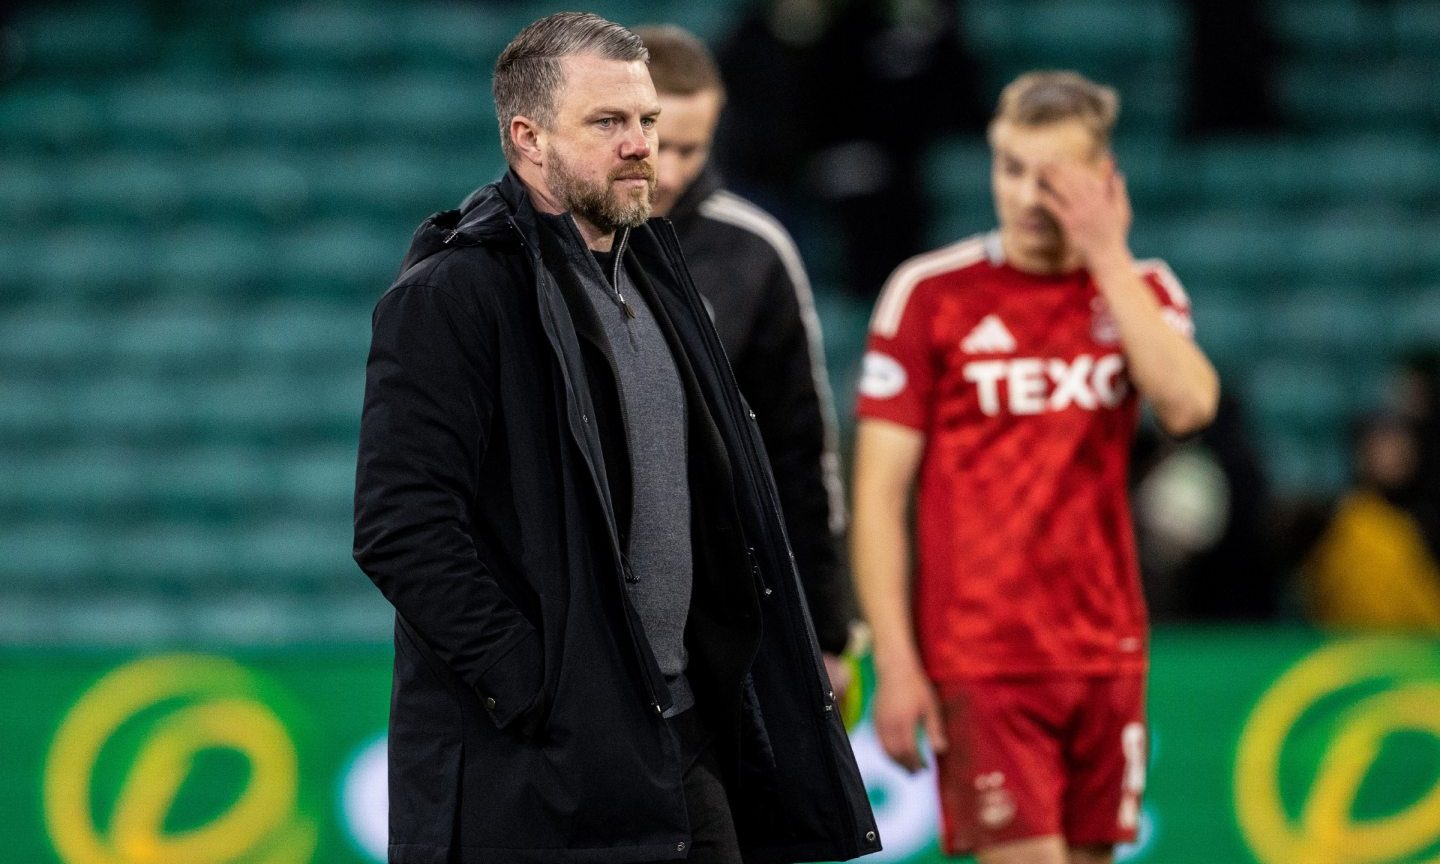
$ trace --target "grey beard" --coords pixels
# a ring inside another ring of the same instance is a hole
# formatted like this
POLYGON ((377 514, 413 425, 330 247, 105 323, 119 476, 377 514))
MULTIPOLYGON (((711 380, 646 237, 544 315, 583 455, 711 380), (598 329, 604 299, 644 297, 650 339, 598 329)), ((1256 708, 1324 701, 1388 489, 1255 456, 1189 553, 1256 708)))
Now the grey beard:
POLYGON ((657 182, 651 178, 647 192, 643 198, 618 201, 611 192, 608 178, 600 184, 592 184, 578 177, 570 171, 567 163, 552 151, 551 158, 559 197, 568 210, 604 233, 611 233, 621 227, 638 227, 650 217, 657 182))
POLYGON ((593 188, 575 191, 579 194, 571 195, 566 190, 566 204, 573 213, 605 233, 610 233, 622 227, 636 227, 644 223, 650 215, 651 203, 648 198, 617 201, 614 196, 593 188))

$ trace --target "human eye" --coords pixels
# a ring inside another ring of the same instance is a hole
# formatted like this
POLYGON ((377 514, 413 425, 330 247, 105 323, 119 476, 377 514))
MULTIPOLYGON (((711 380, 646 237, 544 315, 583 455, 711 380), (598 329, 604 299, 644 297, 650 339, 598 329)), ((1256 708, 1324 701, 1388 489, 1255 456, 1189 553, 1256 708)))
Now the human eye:
POLYGON ((615 118, 607 116, 599 118, 595 121, 596 125, 601 129, 609 129, 613 126, 615 118))
POLYGON ((641 121, 642 127, 649 129, 655 127, 657 120, 655 116, 642 117, 641 121))

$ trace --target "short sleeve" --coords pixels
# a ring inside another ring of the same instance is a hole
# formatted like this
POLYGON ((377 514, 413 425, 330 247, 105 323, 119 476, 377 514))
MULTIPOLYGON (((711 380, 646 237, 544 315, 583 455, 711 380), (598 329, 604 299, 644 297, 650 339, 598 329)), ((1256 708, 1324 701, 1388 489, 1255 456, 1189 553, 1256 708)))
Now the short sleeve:
POLYGON ((927 429, 935 374, 931 335, 933 327, 933 280, 916 281, 905 278, 903 268, 893 276, 882 291, 871 320, 858 386, 857 415, 863 419, 882 419, 923 431, 927 429))
POLYGON ((1176 331, 1189 338, 1194 338, 1194 327, 1188 295, 1176 276, 1166 263, 1157 259, 1137 262, 1138 270, 1144 281, 1149 285, 1160 305, 1163 319, 1176 331))

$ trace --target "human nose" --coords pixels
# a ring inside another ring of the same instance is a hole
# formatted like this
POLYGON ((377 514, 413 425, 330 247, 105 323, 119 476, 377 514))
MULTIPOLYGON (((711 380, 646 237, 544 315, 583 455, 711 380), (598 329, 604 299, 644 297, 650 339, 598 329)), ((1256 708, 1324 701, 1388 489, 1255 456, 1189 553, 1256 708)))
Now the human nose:
POLYGON ((620 154, 622 158, 631 159, 644 159, 650 156, 653 148, 653 144, 649 132, 641 124, 636 124, 628 128, 622 139, 620 154))
POLYGON ((1041 198, 1040 194, 1042 179, 1038 172, 1029 172, 1021 178, 1016 188, 1016 195, 1019 203, 1025 208, 1030 209, 1039 205, 1041 198))

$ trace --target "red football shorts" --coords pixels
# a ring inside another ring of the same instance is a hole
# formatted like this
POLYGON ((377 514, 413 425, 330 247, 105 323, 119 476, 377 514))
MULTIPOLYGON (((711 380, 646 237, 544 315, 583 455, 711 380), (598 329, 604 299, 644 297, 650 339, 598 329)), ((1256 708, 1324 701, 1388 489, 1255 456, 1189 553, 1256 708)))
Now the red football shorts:
POLYGON ((1143 675, 1111 677, 1057 676, 1017 679, 997 679, 939 685, 949 749, 937 762, 943 818, 943 848, 948 855, 962 855, 1000 843, 1052 835, 1062 836, 1069 846, 1107 845, 1134 840, 1145 779, 1147 753, 1143 675))

